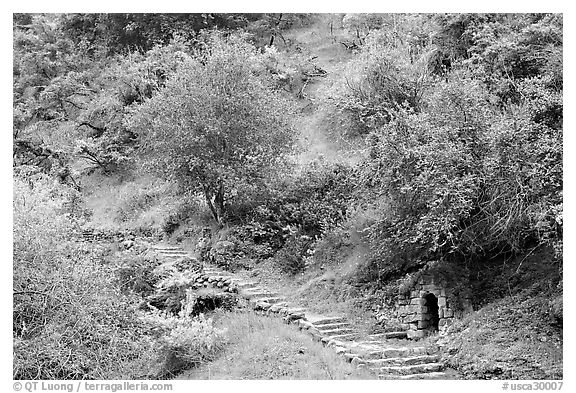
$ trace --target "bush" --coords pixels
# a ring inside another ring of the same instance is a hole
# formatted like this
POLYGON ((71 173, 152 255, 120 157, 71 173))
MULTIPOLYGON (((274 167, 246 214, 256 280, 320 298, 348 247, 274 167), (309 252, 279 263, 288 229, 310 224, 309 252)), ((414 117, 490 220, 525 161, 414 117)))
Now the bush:
POLYGON ((115 275, 117 279, 120 289, 124 291, 130 291, 142 296, 146 296, 152 293, 160 277, 154 273, 155 268, 159 266, 159 262, 154 256, 149 254, 143 255, 124 255, 115 271, 115 275))
POLYGON ((14 355, 13 378, 18 379, 105 379, 138 378, 147 373, 145 360, 149 355, 150 346, 146 339, 146 330, 144 325, 134 318, 137 299, 115 288, 112 268, 102 263, 102 255, 90 246, 71 241, 76 219, 67 209, 70 201, 69 195, 75 192, 43 175, 31 175, 26 177, 16 177, 14 181, 14 238, 13 323, 14 355))
POLYGON ((390 271, 402 266, 413 266, 424 261, 437 258, 474 260, 508 252, 522 253, 539 244, 552 245, 562 238, 562 132, 533 121, 530 100, 503 110, 488 104, 491 96, 481 84, 463 75, 453 74, 454 81, 438 84, 435 91, 428 99, 426 113, 416 113, 405 109, 399 110, 389 124, 372 134, 372 171, 366 173, 366 183, 371 182, 375 176, 384 180, 376 189, 378 194, 390 203, 390 211, 373 227, 372 234, 380 260, 390 262, 390 271))
MULTIPOLYGON (((424 53, 424 49, 420 48, 417 53, 408 43, 399 43, 391 40, 386 31, 374 31, 368 36, 359 56, 350 63, 344 79, 335 93, 338 99, 336 105, 342 112, 350 117, 353 123, 348 136, 364 135, 388 123, 392 118, 395 111, 401 107, 408 107, 416 111, 421 110, 423 97, 434 81, 428 66, 428 58, 431 53, 424 53)), ((431 51, 431 47, 426 50, 431 51)))
POLYGON ((156 328, 159 341, 157 358, 159 362, 157 378, 170 378, 182 371, 199 365, 203 363, 214 359, 216 355, 223 347, 225 343, 224 338, 225 331, 214 327, 212 320, 201 315, 197 317, 177 316, 167 316, 157 311, 142 318, 156 328))
POLYGON ((272 198, 260 208, 255 210, 253 216, 255 220, 275 223, 281 228, 291 227, 295 230, 299 230, 305 235, 312 237, 317 237, 336 226, 344 220, 354 201, 356 196, 358 173, 356 168, 341 164, 323 164, 313 163, 299 174, 276 186, 272 198))
POLYGON ((308 236, 304 235, 296 235, 289 238, 281 249, 275 254, 274 259, 278 267, 283 271, 290 274, 295 274, 304 270, 306 266, 306 258, 313 243, 312 239, 308 236))
POLYGON ((229 311, 233 310, 237 303, 237 297, 233 294, 224 292, 211 288, 204 288, 197 290, 188 290, 186 301, 183 308, 184 314, 188 316, 197 316, 216 309, 219 308, 229 311))

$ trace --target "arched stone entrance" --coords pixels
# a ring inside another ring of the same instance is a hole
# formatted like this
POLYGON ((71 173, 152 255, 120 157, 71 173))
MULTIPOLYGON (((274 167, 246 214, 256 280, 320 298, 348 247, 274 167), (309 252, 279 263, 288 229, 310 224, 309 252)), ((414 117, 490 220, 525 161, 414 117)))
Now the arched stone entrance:
POLYGON ((408 331, 408 338, 413 339, 418 339, 441 329, 445 326, 450 325, 456 317, 461 317, 464 311, 471 311, 469 298, 465 295, 460 294, 458 299, 463 309, 456 314, 452 300, 449 300, 447 295, 451 290, 447 282, 441 278, 435 278, 433 275, 422 273, 417 279, 409 288, 402 288, 398 295, 397 314, 402 329, 408 331))
POLYGON ((424 306, 422 314, 422 321, 424 322, 422 328, 431 331, 437 331, 439 326, 439 310, 438 299, 433 293, 429 293, 423 296, 424 302, 424 306))

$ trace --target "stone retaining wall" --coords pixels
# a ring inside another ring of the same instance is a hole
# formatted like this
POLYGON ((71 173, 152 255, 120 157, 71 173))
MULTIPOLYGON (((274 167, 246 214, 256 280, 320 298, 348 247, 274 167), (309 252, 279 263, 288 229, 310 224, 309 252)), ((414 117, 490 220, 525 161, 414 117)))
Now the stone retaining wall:
POLYGON ((215 276, 211 275, 207 273, 200 272, 195 274, 193 283, 189 286, 193 289, 197 289, 210 286, 216 288, 220 289, 225 292, 236 293, 238 292, 238 286, 229 279, 223 277, 215 276))
POLYGON ((465 298, 459 299, 462 307, 456 309, 449 299, 450 291, 449 285, 445 282, 430 275, 425 274, 421 274, 416 283, 409 290, 399 293, 397 305, 397 317, 400 322, 403 329, 408 331, 408 338, 421 338, 435 331, 451 324, 455 318, 460 318, 463 314, 463 310, 469 311, 470 307, 470 299, 465 298), (435 305, 435 301, 437 304, 437 312, 435 305))

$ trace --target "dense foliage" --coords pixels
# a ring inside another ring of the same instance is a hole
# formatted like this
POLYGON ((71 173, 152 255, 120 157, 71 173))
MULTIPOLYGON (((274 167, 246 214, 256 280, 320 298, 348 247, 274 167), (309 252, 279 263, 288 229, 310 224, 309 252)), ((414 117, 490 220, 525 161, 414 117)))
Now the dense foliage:
POLYGON ((206 37, 205 48, 195 52, 193 56, 182 54, 183 60, 172 77, 167 82, 165 87, 135 110, 128 122, 130 129, 142 136, 144 148, 153 156, 151 164, 167 178, 176 180, 185 188, 197 190, 204 194, 215 219, 221 222, 224 218, 226 197, 242 191, 242 188, 258 186, 270 170, 281 165, 284 154, 290 151, 293 143, 293 134, 288 121, 289 107, 270 87, 265 70, 262 66, 262 58, 255 49, 237 36, 226 38, 216 35, 206 37))
POLYGON ((14 309, 13 322, 15 379, 166 377, 212 359, 222 346, 223 334, 209 319, 180 313, 186 290, 175 275, 157 276, 158 259, 146 254, 112 254, 112 249, 79 243, 75 236, 87 227, 151 231, 192 243, 212 231, 198 247, 200 256, 231 270, 275 265, 273 272, 287 276, 343 264, 356 294, 366 287, 389 294, 421 268, 431 266, 482 298, 474 306, 528 289, 520 284, 542 274, 554 317, 561 324, 562 305, 563 169, 563 17, 556 14, 336 14, 328 18, 304 14, 15 14, 13 18, 14 309), (139 319, 138 302, 157 295, 171 304, 172 316, 157 310, 139 319), (330 144, 339 157, 304 158, 297 146, 306 146, 308 136, 317 136, 318 152, 330 144), (297 39, 316 40, 315 53, 297 39))
POLYGON ((385 30, 371 35, 363 47, 354 70, 356 85, 350 84, 343 110, 350 111, 359 119, 371 147, 368 171, 364 173, 366 183, 389 206, 371 230, 379 267, 390 272, 433 260, 472 261, 505 253, 521 253, 542 245, 553 246, 561 258, 562 220, 562 89, 561 81, 562 21, 558 16, 526 15, 519 18, 505 15, 446 15, 434 17, 437 27, 416 59, 406 58, 418 51, 404 51, 402 44, 389 40, 385 30), (451 66, 440 71, 436 67, 438 59, 451 66))
POLYGON ((107 250, 77 243, 71 238, 83 210, 78 209, 77 192, 41 174, 31 174, 14 179, 14 287, 13 298, 14 379, 101 379, 131 375, 140 378, 139 372, 145 372, 139 360, 148 356, 149 344, 143 334, 145 327, 132 317, 135 307, 134 298, 121 292, 113 283, 111 268, 102 263, 107 250))

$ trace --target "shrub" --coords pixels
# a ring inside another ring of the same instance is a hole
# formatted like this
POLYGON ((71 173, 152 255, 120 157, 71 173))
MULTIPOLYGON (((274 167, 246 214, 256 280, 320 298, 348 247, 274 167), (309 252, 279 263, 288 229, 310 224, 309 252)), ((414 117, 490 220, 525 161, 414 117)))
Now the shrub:
POLYGON ((187 290, 187 297, 183 309, 184 315, 191 316, 197 316, 216 309, 219 308, 229 311, 233 310, 237 303, 237 299, 235 295, 217 290, 212 288, 204 288, 197 290, 187 290))
POLYGON ((376 31, 368 36, 359 56, 349 64, 348 69, 336 92, 338 99, 336 103, 340 110, 352 118, 353 124, 348 136, 364 135, 382 126, 391 120, 395 111, 401 107, 408 107, 416 111, 420 110, 424 96, 434 81, 428 66, 429 53, 418 53, 413 50, 408 43, 402 43, 392 42, 385 31, 376 31))
POLYGON ((160 278, 154 273, 154 269, 159 266, 159 262, 154 256, 149 254, 143 255, 136 255, 130 254, 123 256, 115 272, 120 289, 124 291, 131 291, 139 295, 144 296, 151 294, 160 278))
POLYGON ((533 121, 532 101, 527 98, 523 103, 502 109, 488 104, 491 96, 480 83, 463 75, 453 74, 454 80, 438 84, 434 93, 430 95, 425 114, 405 109, 397 111, 393 121, 372 134, 371 171, 365 173, 367 184, 375 177, 383 180, 375 189, 390 205, 389 213, 373 226, 372 235, 379 257, 391 272, 400 267, 414 266, 426 260, 439 258, 476 260, 488 256, 508 252, 519 253, 541 244, 553 245, 562 238, 562 132, 533 121))
POLYGON ((188 317, 183 315, 175 316, 167 316, 159 312, 155 312, 144 316, 144 320, 156 328, 159 341, 157 358, 159 362, 159 367, 157 378, 167 378, 172 377, 182 371, 214 359, 216 354, 222 349, 225 343, 223 336, 225 331, 214 327, 212 320, 201 315, 197 317, 188 317))
POLYGON ((344 220, 355 199, 357 186, 357 171, 355 167, 339 164, 323 164, 313 163, 299 174, 289 179, 284 183, 277 185, 272 198, 259 209, 255 210, 254 219, 261 221, 271 221, 283 228, 290 226, 308 236, 317 237, 334 227, 344 220))
POLYGON ((294 235, 289 238, 281 249, 275 254, 274 259, 279 268, 286 273, 295 274, 304 270, 306 266, 306 258, 313 242, 311 237, 304 235, 294 235))
POLYGON ((67 212, 68 196, 73 191, 43 175, 32 175, 14 178, 14 238, 13 323, 14 355, 13 378, 18 379, 85 379, 138 378, 147 373, 145 359, 149 354, 145 327, 134 317, 137 299, 118 290, 114 285, 112 268, 102 263, 102 255, 90 246, 75 243, 71 239, 75 225, 75 217, 67 212))
POLYGON ((149 295, 146 300, 151 306, 160 310, 176 315, 181 312, 182 307, 185 302, 187 290, 195 280, 195 276, 189 272, 179 272, 174 265, 160 265, 153 273, 161 277, 157 283, 155 292, 149 295))

